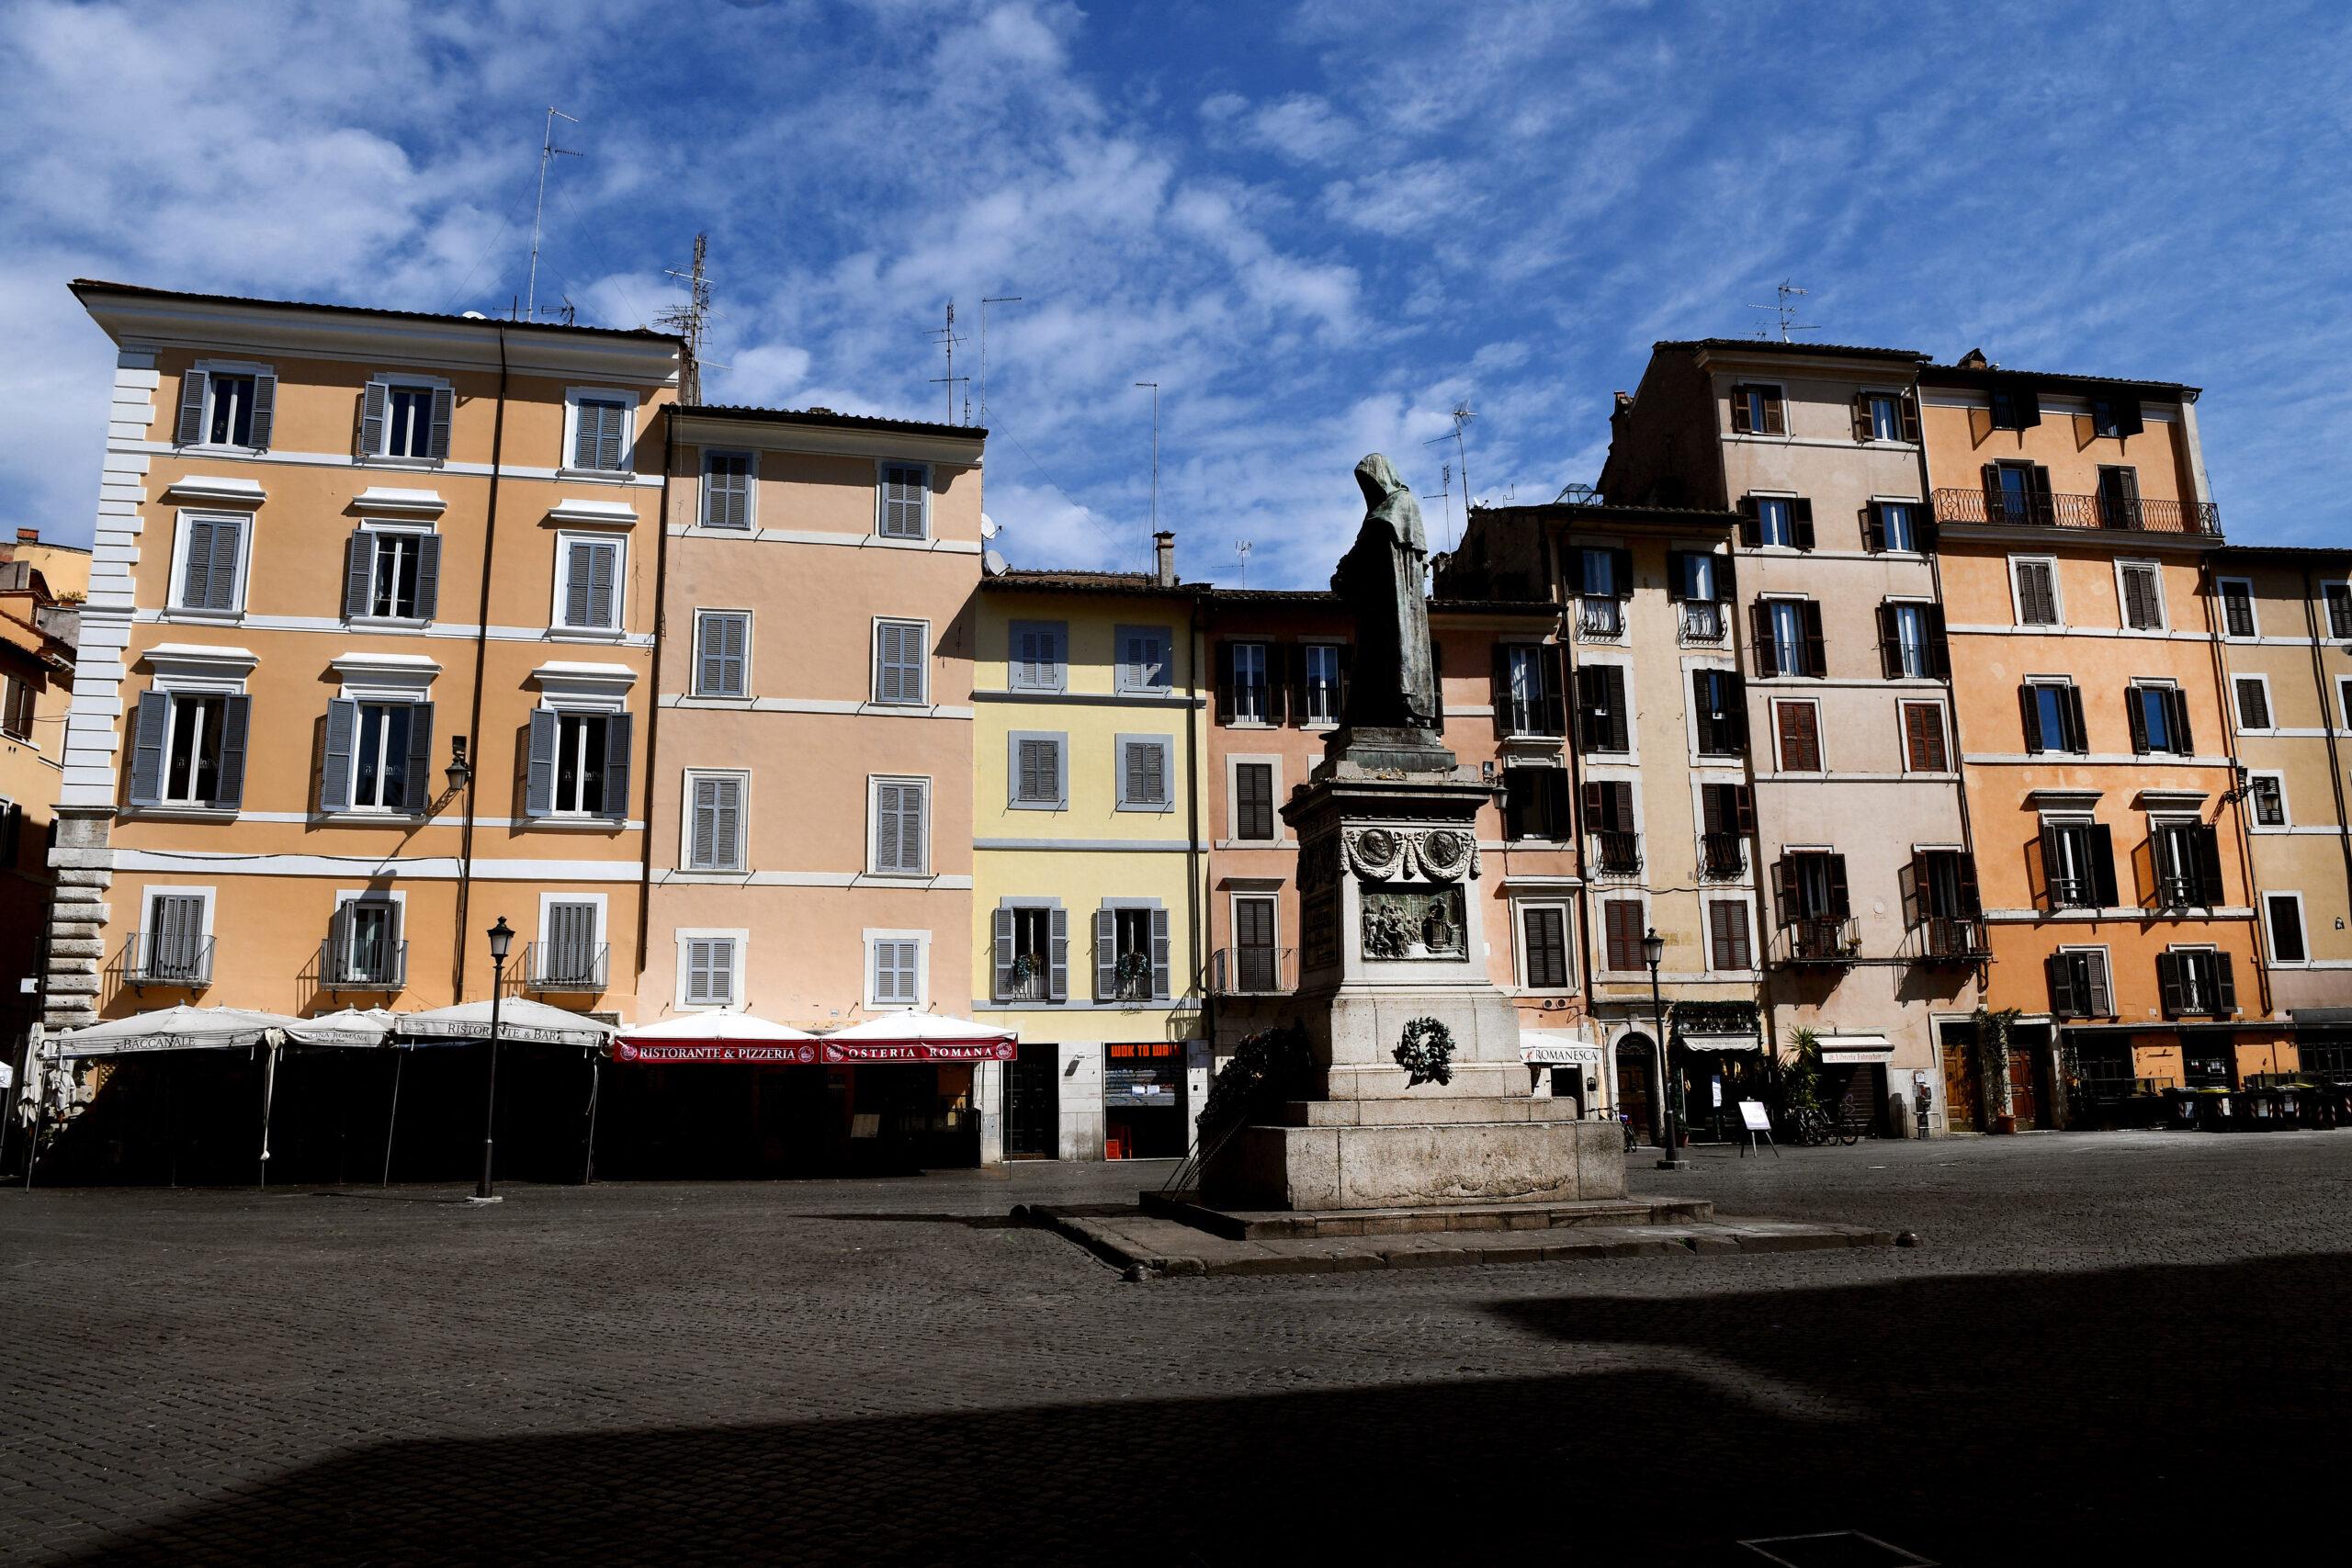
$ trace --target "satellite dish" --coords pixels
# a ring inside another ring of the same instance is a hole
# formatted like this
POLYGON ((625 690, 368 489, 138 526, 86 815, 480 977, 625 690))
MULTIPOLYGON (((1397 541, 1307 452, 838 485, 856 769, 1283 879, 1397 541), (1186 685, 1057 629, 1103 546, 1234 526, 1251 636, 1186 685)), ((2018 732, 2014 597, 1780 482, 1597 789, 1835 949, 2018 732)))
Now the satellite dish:
POLYGON ((487 320, 488 318, 481 311, 469 310, 462 312, 463 319, 473 320, 487 320))
POLYGON ((1004 556, 993 548, 987 548, 983 555, 983 570, 987 576, 1001 577, 1010 570, 1004 556))
POLYGON ((979 531, 983 539, 993 539, 1000 531, 1000 526, 990 515, 983 512, 980 518, 979 531))

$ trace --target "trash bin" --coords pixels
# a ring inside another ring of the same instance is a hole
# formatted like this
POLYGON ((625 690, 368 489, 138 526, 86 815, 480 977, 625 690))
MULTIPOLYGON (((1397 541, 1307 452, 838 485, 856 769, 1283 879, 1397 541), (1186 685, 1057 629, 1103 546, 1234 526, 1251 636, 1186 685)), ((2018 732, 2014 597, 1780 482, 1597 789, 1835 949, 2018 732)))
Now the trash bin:
POLYGON ((2233 1094, 2221 1090, 2200 1090, 2194 1093, 2198 1110, 2198 1124, 2202 1131, 2221 1133, 2237 1130, 2236 1119, 2233 1115, 2233 1094))
POLYGON ((2163 1096, 2165 1113, 2163 1123, 2166 1127, 2181 1130, 2196 1130, 2199 1124, 2199 1109, 2200 1098, 2195 1091, 2178 1088, 2165 1089, 2163 1096))
POLYGON ((2232 1111, 2238 1131, 2261 1132, 2276 1130, 2280 1127, 2278 1098, 2276 1089, 2260 1089, 2237 1091, 2231 1098, 2236 1102, 2232 1111))
POLYGON ((2296 1082, 2276 1085, 2273 1091, 2278 1105, 2278 1126, 2283 1129, 2292 1129, 2306 1125, 2306 1097, 2303 1086, 2296 1082))

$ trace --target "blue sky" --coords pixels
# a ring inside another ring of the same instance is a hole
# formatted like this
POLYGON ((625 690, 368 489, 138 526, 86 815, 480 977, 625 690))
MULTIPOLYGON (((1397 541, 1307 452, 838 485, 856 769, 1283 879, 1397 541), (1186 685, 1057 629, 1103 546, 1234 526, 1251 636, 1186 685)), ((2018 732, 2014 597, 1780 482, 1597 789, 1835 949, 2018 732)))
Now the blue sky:
POLYGON ((989 311, 988 505, 1016 563, 1140 566, 1150 509, 1150 382, 1161 386, 1159 511, 1188 576, 1236 577, 1235 541, 1250 539, 1252 583, 1320 583, 1361 513, 1349 469, 1368 450, 1394 457, 1440 533, 1462 513, 1447 410, 1466 400, 1468 472, 1480 498, 1544 499, 1599 474, 1611 391, 1634 386, 1654 339, 1754 332, 1775 282, 1793 276, 1821 338, 2202 385, 2201 434, 2226 528, 2239 541, 2346 544, 2352 482, 2352 8, 2338 5, 1401 5, 1359 0, 1250 6, 673 0, 516 0, 435 10, 379 0, 93 5, 15 0, 0 23, 0 297, 21 345, 0 377, 14 415, 0 446, 0 525, 87 539, 110 367, 104 341, 63 288, 80 273, 167 287, 437 310, 501 310, 523 286, 542 112, 551 103, 581 117, 552 181, 540 288, 597 324, 637 325, 674 298, 665 276, 707 228, 718 299, 707 398, 939 418, 947 411, 933 331, 953 298, 975 373, 982 296, 1023 296, 989 311))

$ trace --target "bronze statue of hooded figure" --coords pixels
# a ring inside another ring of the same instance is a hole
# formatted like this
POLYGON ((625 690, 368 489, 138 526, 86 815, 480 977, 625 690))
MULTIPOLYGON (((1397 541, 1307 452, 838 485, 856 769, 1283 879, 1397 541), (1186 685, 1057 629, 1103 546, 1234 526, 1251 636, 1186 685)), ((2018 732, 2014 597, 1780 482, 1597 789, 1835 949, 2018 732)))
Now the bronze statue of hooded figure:
POLYGON ((1367 502, 1367 515, 1353 545, 1340 561, 1331 581, 1334 592, 1354 616, 1357 637, 1344 716, 1349 728, 1409 728, 1436 732, 1442 727, 1428 619, 1425 576, 1429 547, 1418 502, 1384 455, 1374 453, 1356 465, 1355 476, 1367 502))

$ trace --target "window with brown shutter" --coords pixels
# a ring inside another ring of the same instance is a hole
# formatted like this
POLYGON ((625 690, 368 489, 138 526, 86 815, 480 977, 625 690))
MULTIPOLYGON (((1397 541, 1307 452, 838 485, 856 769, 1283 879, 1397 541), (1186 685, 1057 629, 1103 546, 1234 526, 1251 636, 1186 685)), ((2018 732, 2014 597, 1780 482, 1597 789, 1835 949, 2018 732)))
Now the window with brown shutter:
POLYGON ((1822 767, 1815 705, 1808 702, 1774 702, 1775 727, 1780 739, 1781 769, 1785 772, 1820 772, 1822 767))
POLYGON ((1629 899, 1605 899, 1602 904, 1605 923, 1607 964, 1611 970, 1640 971, 1646 967, 1643 953, 1644 919, 1641 900, 1629 899))
POLYGON ((2060 624, 2054 562, 2044 559, 2017 559, 2012 562, 2016 589, 2016 613, 2019 626, 2055 626, 2060 624))
POLYGON ((1786 433, 1785 414, 1781 390, 1777 385, 1740 385, 1733 387, 1731 394, 1732 431, 1736 434, 1782 434, 1786 433))
POLYGON ((1272 788, 1272 766, 1269 763, 1242 762, 1235 764, 1235 838, 1247 840, 1270 841, 1276 838, 1272 788))
POLYGON ((1941 773, 1950 770, 1941 705, 1930 703, 1905 703, 1900 704, 1908 770, 1915 772, 1941 773))
POLYGON ((1715 971, 1745 971, 1753 966, 1748 914, 1745 902, 1736 900, 1714 900, 1708 902, 1711 968, 1715 971))
POLYGON ((2240 677, 2233 679, 2241 729, 2259 730, 2270 728, 2272 721, 2268 703, 2267 682, 2259 677, 2240 677))

